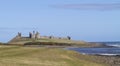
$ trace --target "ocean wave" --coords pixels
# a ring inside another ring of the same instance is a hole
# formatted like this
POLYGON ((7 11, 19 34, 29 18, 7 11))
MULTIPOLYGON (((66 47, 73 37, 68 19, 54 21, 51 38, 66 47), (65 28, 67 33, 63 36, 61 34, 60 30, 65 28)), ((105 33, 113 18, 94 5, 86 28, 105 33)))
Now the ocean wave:
POLYGON ((114 54, 102 53, 104 54, 100 54, 98 55, 109 56, 115 56, 120 55, 120 54, 114 54))
POLYGON ((120 44, 107 44, 108 46, 119 47, 120 49, 120 44))
POLYGON ((87 55, 94 55, 107 56, 120 56, 120 54, 116 54, 104 53, 82 53, 80 54, 87 55))

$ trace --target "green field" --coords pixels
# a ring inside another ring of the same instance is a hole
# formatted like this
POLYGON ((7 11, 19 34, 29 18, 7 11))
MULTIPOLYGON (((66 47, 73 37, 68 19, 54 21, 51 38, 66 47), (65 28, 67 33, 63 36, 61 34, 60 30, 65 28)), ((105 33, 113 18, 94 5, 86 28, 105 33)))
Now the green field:
POLYGON ((26 47, 10 46, 2 46, 1 44, 0 49, 0 66, 105 66, 105 65, 95 62, 94 62, 90 60, 94 58, 93 57, 85 56, 86 55, 81 55, 73 51, 66 50, 58 48, 40 48, 30 47, 26 47))

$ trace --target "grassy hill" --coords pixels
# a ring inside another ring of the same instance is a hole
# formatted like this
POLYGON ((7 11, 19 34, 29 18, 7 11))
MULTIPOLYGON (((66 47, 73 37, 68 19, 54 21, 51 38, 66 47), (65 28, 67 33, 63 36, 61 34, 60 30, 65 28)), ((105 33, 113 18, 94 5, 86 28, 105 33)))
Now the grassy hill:
POLYGON ((45 44, 45 42, 49 43, 47 42, 52 43, 59 43, 72 44, 79 44, 77 45, 82 44, 86 44, 86 42, 82 41, 71 40, 59 39, 48 39, 44 38, 43 40, 43 38, 37 39, 23 38, 19 38, 21 39, 14 39, 7 43, 12 44, 21 44, 22 45, 26 43, 33 42, 44 42, 45 44))
POLYGON ((100 44, 89 44, 88 42, 82 41, 73 40, 59 39, 51 39, 43 38, 37 39, 26 38, 22 38, 18 39, 13 39, 7 43, 10 45, 25 45, 29 46, 27 45, 31 46, 35 45, 33 46, 37 45, 35 46, 40 45, 38 46, 43 45, 41 46, 45 45, 44 46, 46 45, 53 46, 70 46, 75 47, 73 46, 77 47, 75 46, 80 47, 100 47, 104 45, 100 44))
POLYGON ((85 55, 81 55, 75 52, 62 49, 52 48, 38 48, 24 47, 8 46, 2 46, 1 44, 0 49, 0 66, 106 66, 104 65, 103 64, 91 61, 93 59, 95 58, 93 57, 87 56, 85 55))

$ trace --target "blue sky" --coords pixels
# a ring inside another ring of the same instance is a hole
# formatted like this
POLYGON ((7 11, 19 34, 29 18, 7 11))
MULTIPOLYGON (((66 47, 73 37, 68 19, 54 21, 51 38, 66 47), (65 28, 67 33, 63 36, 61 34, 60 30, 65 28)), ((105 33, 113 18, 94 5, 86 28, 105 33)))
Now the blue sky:
POLYGON ((119 6, 120 0, 0 0, 0 41, 5 42, 9 40, 14 37, 17 33, 18 32, 22 32, 24 36, 25 35, 29 34, 27 33, 34 30, 36 31, 38 31, 42 34, 40 35, 45 35, 64 36, 70 36, 74 39, 76 40, 93 41, 120 41, 120 30, 119 32, 120 26, 120 4, 119 6), (99 4, 99 6, 94 5, 96 4, 99 4), (103 9, 100 9, 104 7, 105 7, 103 11, 103 9), (113 5, 113 4, 117 4, 118 5, 113 5), (82 6, 81 8, 81 4, 83 4, 82 6))

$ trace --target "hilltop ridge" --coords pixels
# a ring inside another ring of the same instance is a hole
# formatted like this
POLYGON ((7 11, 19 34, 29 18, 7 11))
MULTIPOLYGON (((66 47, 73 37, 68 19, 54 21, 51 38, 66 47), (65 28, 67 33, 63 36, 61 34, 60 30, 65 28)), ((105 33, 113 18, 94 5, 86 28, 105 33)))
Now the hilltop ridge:
POLYGON ((8 42, 9 45, 30 45, 28 46, 33 45, 31 46, 35 45, 38 46, 36 45, 42 46, 40 45, 44 46, 42 45, 46 46, 44 45, 51 46, 64 46, 79 47, 100 47, 104 45, 98 44, 92 44, 84 41, 72 40, 70 36, 65 37, 61 37, 49 36, 41 36, 39 32, 32 31, 34 32, 33 33, 29 32, 29 36, 22 36, 22 34, 18 32, 18 33, 13 39, 8 42))
POLYGON ((29 36, 22 36, 22 34, 18 32, 18 33, 13 39, 8 42, 8 44, 18 44, 22 45, 29 42, 45 42, 56 43, 60 43, 73 44, 84 44, 87 42, 81 41, 72 40, 70 36, 65 37, 61 37, 49 36, 41 36, 39 32, 32 31, 34 32, 32 34, 30 31, 29 36))

